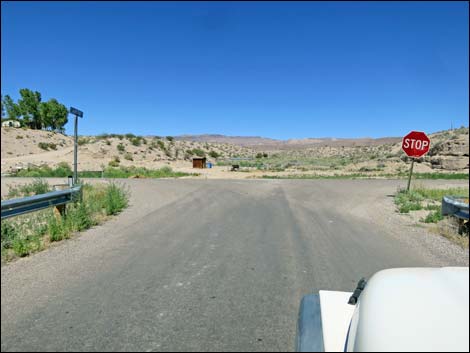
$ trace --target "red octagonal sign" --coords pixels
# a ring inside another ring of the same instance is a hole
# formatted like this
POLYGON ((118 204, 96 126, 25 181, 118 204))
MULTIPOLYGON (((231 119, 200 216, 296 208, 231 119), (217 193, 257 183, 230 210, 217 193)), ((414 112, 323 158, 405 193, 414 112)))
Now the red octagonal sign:
POLYGON ((424 132, 412 131, 403 138, 402 144, 402 148, 406 154, 410 157, 420 157, 424 155, 429 151, 430 145, 430 141, 424 132))

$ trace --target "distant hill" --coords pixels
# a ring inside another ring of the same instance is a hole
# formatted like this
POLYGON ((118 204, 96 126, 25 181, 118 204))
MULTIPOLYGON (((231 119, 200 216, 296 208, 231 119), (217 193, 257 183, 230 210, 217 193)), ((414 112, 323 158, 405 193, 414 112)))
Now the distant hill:
POLYGON ((299 149, 315 147, 334 147, 371 146, 375 146, 400 142, 402 137, 367 138, 346 139, 338 138, 311 138, 299 139, 279 140, 255 136, 228 136, 217 134, 203 134, 201 135, 183 135, 175 137, 177 140, 188 141, 214 143, 227 143, 252 148, 258 150, 274 150, 299 149))

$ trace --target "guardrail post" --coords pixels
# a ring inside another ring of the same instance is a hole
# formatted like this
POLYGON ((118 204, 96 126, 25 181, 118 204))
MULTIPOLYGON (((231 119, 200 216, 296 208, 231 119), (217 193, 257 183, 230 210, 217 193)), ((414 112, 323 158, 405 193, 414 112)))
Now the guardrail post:
POLYGON ((55 206, 54 211, 55 216, 58 218, 62 218, 66 216, 66 204, 61 204, 63 205, 59 205, 55 206))

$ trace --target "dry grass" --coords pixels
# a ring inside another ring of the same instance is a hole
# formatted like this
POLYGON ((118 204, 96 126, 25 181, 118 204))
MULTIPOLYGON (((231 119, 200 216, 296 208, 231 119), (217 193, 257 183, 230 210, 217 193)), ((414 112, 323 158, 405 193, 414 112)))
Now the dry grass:
POLYGON ((469 249, 469 237, 458 234, 458 225, 456 219, 447 218, 440 222, 436 225, 431 227, 430 230, 435 233, 445 237, 446 238, 465 249, 469 249))

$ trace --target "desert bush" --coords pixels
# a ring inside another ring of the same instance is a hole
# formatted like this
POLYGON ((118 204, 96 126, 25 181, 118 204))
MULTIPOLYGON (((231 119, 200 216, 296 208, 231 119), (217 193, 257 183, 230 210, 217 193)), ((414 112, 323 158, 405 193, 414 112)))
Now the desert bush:
POLYGON ((90 141, 90 139, 86 137, 79 137, 77 142, 79 146, 81 146, 85 144, 88 144, 90 141))
POLYGON ((142 142, 142 138, 140 137, 135 137, 130 140, 132 145, 137 146, 141 146, 142 142))
POLYGON ((124 159, 128 160, 133 161, 133 159, 132 154, 128 153, 127 152, 124 156, 124 159))
POLYGON ((203 150, 196 148, 192 150, 192 154, 196 155, 200 157, 205 157, 205 152, 203 150))
POLYGON ((39 144, 38 142, 38 147, 39 147, 44 150, 49 150, 49 148, 53 150, 55 150, 57 149, 57 145, 54 143, 50 143, 40 142, 39 144))
POLYGON ((119 157, 115 156, 113 160, 111 160, 108 164, 108 166, 113 167, 118 167, 120 162, 120 161, 119 157))
POLYGON ((120 152, 124 152, 125 150, 125 146, 121 143, 120 142, 117 146, 117 150, 120 152))

